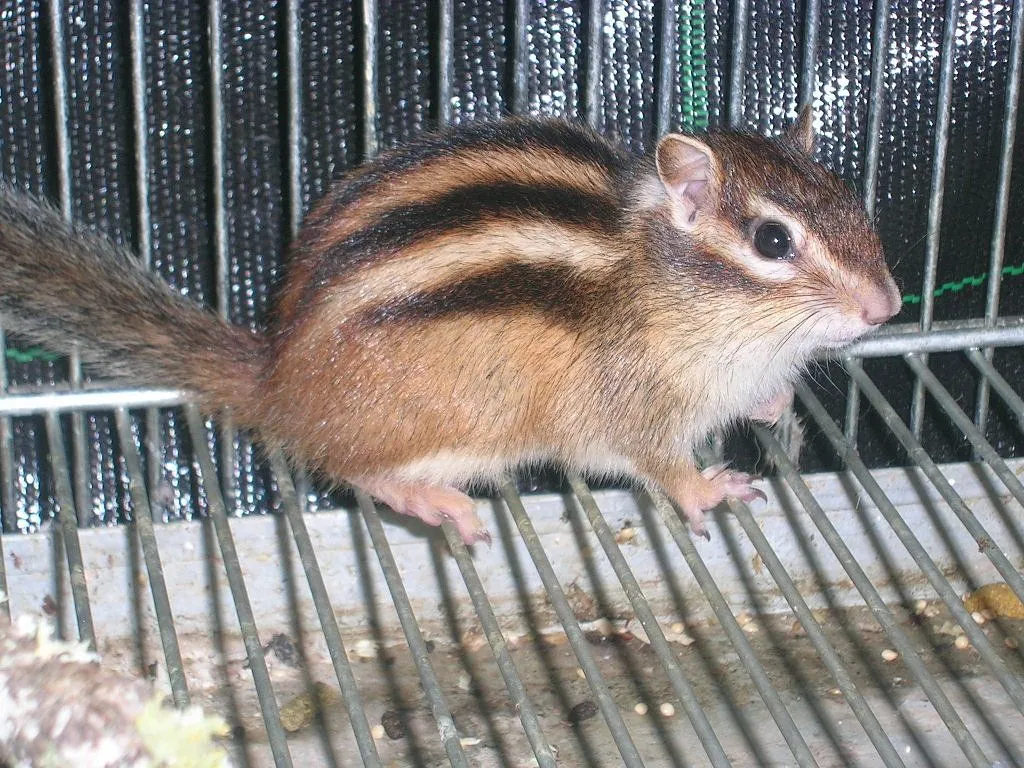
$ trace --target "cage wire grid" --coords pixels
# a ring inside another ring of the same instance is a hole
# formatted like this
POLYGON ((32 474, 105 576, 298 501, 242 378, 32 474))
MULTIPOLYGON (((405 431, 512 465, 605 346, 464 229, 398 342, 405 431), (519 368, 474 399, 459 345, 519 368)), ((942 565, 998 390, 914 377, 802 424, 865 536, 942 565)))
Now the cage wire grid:
MULTIPOLYGON (((921 590, 965 636, 980 676, 995 682, 987 694, 966 704, 934 635, 926 641, 864 559, 864 546, 831 520, 830 502, 815 476, 801 475, 775 431, 757 426, 755 440, 777 468, 770 501, 790 510, 774 528, 740 502, 720 513, 715 530, 732 546, 727 557, 750 551, 813 650, 810 657, 832 680, 828 695, 841 704, 844 721, 828 724, 802 714, 803 703, 778 687, 778 674, 723 588, 716 568, 663 497, 637 501, 647 537, 670 547, 673 569, 687 569, 734 664, 719 671, 749 681, 749 706, 764 712, 769 734, 722 735, 721 719, 694 685, 681 659, 688 652, 646 596, 650 583, 604 502, 616 498, 572 476, 564 503, 586 541, 596 541, 635 632, 645 637, 645 659, 688 721, 650 712, 653 729, 638 726, 609 670, 607 655, 584 622, 551 537, 536 526, 536 503, 508 480, 501 489, 497 516, 506 519, 501 537, 517 552, 533 566, 600 721, 555 725, 517 659, 506 622, 488 592, 489 552, 470 553, 449 525, 442 526, 443 539, 465 587, 453 600, 469 601, 506 691, 505 700, 520 723, 519 751, 495 761, 499 765, 580 765, 745 764, 1024 765, 1024 673, 1009 621, 979 624, 953 586, 963 579, 937 558, 931 538, 904 520, 908 489, 861 461, 855 446, 863 403, 875 412, 912 461, 917 493, 942 511, 937 526, 976 545, 970 568, 981 566, 1024 599, 1021 462, 1003 458, 985 438, 985 424, 994 399, 1024 428, 1024 399, 993 363, 996 349, 1024 343, 1024 318, 999 314, 1024 29, 1024 2, 1014 3, 988 284, 984 317, 967 321, 933 321, 950 117, 953 50, 959 5, 951 1, 945 8, 919 323, 892 326, 846 350, 840 364, 849 376, 845 419, 836 420, 809 385, 798 387, 798 402, 846 468, 838 477, 876 527, 875 557, 891 551, 877 539, 898 542, 919 572, 921 590), (895 727, 876 672, 865 673, 786 562, 796 549, 831 553, 887 650, 891 650, 940 727, 916 731, 905 712, 895 727), (970 443, 992 505, 981 508, 953 484, 959 470, 934 462, 920 440, 926 397, 970 443), (976 411, 968 415, 929 367, 929 354, 960 354, 978 373, 976 411), (913 378, 911 418, 905 422, 868 374, 862 361, 886 357, 913 378), (570 752, 566 726, 582 741, 612 746, 570 752), (1004 725, 985 720, 996 709, 1008 712, 1004 725), (851 728, 864 752, 843 746, 851 728), (820 729, 830 730, 831 749, 823 749, 820 729), (681 748, 666 731, 685 733, 681 748), (579 735, 585 729, 603 729, 601 737, 579 735)), ((241 556, 234 537, 244 521, 228 522, 233 440, 223 440, 218 469, 211 436, 217 428, 230 438, 230 424, 205 421, 176 391, 84 384, 73 360, 69 385, 34 389, 8 385, 5 357, 0 354, 0 461, 4 510, 14 509, 12 418, 43 415, 58 507, 54 568, 64 561, 77 637, 102 649, 105 625, 93 615, 86 559, 83 412, 111 410, 128 475, 134 520, 170 692, 179 707, 194 700, 172 604, 176 596, 164 578, 169 550, 158 543, 172 527, 155 525, 151 500, 158 449, 149 442, 144 463, 129 413, 143 411, 152 426, 159 408, 182 408, 197 458, 209 519, 237 623, 223 631, 240 635, 266 735, 247 739, 264 744, 276 766, 310 763, 292 756, 295 744, 282 723, 280 699, 267 658, 268 636, 257 627, 259 592, 253 590, 254 566, 241 556)), ((355 752, 340 755, 327 744, 318 760, 326 764, 386 765, 387 753, 369 723, 380 702, 369 700, 338 619, 338 583, 325 579, 324 537, 310 533, 322 515, 305 516, 306 479, 293 479, 281 456, 271 460, 289 536, 308 590, 324 646, 335 676, 355 752)), ((452 713, 453 687, 418 619, 418 571, 395 551, 371 499, 356 494, 362 525, 351 532, 372 550, 423 694, 418 703, 437 727, 411 764, 438 764, 443 757, 453 766, 487 765, 452 713)), ((230 288, 224 178, 225 124, 219 0, 210 0, 209 53, 213 208, 218 310, 227 317, 230 288)), ((283 4, 283 124, 289 232, 302 220, 302 85, 298 54, 303 44, 298 0, 283 4)), ((129 2, 130 94, 138 251, 147 262, 151 256, 142 0, 129 2)), ((891 7, 875 2, 864 180, 866 206, 874 213, 884 93, 882 76, 891 7)), ((379 151, 378 7, 373 0, 359 3, 363 155, 379 151)), ((63 64, 51 68, 59 205, 71 215, 67 91, 63 64)), ((660 3, 657 129, 672 128, 675 3, 660 3)), ((741 1, 731 4, 732 41, 727 108, 729 123, 742 123, 749 6, 741 1)), ((442 123, 452 119, 453 1, 436 3, 437 111, 442 123)), ((603 2, 589 4, 582 112, 595 125, 600 117, 603 2)), ((527 107, 528 4, 519 0, 508 12, 513 111, 527 107)), ((799 101, 811 101, 821 5, 814 0, 805 3, 799 101)), ((60 0, 42 5, 54 61, 63 62, 67 12, 60 0)), ((0 591, 17 583, 10 560, 0 548, 0 591)), ((250 744, 237 752, 243 762, 260 763, 250 744)), ((25 538, 7 534, 0 542, 10 553, 25 538)), ((11 602, 0 604, 7 617, 20 595, 10 590, 11 602)))

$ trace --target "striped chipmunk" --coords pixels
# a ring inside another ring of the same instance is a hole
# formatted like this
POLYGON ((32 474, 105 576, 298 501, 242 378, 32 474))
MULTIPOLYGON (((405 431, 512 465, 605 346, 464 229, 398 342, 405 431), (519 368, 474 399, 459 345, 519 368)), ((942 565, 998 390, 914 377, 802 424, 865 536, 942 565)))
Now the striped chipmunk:
POLYGON ((451 520, 467 544, 489 538, 465 489, 493 484, 518 465, 548 461, 588 476, 621 477, 668 492, 696 534, 707 535, 703 513, 728 498, 764 498, 748 475, 721 465, 698 469, 693 451, 713 432, 743 418, 772 423, 793 400, 793 383, 814 356, 847 343, 890 319, 902 305, 878 238, 851 189, 811 157, 815 138, 808 109, 778 138, 727 131, 665 135, 648 156, 634 156, 586 128, 569 122, 516 119, 474 123, 417 139, 346 175, 312 211, 294 242, 269 328, 261 334, 231 325, 171 289, 127 251, 64 219, 54 209, 6 185, 0 189, 0 312, 5 327, 59 352, 77 342, 83 359, 101 373, 189 391, 209 414, 230 408, 235 421, 329 480, 354 485, 395 510, 434 525, 451 520))

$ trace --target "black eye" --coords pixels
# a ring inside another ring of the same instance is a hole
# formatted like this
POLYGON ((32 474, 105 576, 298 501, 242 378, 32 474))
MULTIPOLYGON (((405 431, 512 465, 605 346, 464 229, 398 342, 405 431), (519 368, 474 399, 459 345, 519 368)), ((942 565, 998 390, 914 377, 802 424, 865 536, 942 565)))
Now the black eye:
POLYGON ((755 231, 753 241, 755 248, 759 255, 767 259, 780 260, 788 260, 793 258, 792 241, 790 234, 784 225, 775 221, 768 221, 759 225, 755 231))

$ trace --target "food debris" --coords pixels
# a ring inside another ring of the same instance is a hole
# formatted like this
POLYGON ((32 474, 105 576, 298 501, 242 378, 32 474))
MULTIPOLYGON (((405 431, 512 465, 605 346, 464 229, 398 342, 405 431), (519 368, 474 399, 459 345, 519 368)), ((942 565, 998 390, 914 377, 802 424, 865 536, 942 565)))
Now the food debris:
POLYGON ((1024 604, 1008 585, 1004 583, 991 583, 983 586, 965 598, 964 603, 965 608, 970 612, 989 610, 996 616, 1013 619, 1024 619, 1024 604))
POLYGON ((635 528, 627 525, 618 531, 615 535, 615 540, 617 544, 622 545, 632 541, 636 537, 637 533, 635 528))
POLYGON ((378 654, 378 646, 375 640, 368 639, 361 639, 355 643, 349 653, 357 659, 364 660, 370 660, 376 658, 378 654))
POLYGON ((379 724, 371 727, 371 733, 372 737, 376 740, 380 740, 385 734, 385 730, 383 726, 379 724))
POLYGON ((403 738, 407 735, 407 727, 405 722, 397 710, 386 710, 381 717, 381 724, 385 733, 390 739, 395 740, 403 738))
POLYGON ((647 704, 643 702, 638 702, 633 708, 635 713, 642 716, 648 714, 649 708, 647 704))
POLYGON ((589 699, 581 702, 576 705, 570 710, 568 718, 570 723, 575 725, 592 718, 598 713, 598 707, 594 701, 589 699))
POLYGON ((675 713, 675 708, 673 704, 669 702, 663 702, 659 707, 659 711, 661 715, 667 718, 674 717, 675 713))
POLYGON ((317 714, 325 707, 341 701, 340 692, 325 683, 315 682, 313 691, 306 691, 292 699, 282 706, 280 710, 280 715, 283 727, 290 733, 299 731, 313 723, 317 714))
POLYGON ((893 649, 884 649, 881 653, 881 657, 884 661, 889 662, 895 661, 899 656, 898 652, 893 649))
POLYGON ((968 648, 970 644, 966 635, 961 635, 955 638, 954 645, 958 650, 964 650, 968 648))

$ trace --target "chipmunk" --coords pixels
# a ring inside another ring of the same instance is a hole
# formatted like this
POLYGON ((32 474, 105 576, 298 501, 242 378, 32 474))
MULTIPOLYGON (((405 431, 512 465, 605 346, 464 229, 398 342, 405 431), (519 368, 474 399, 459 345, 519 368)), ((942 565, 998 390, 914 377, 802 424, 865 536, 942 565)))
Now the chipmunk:
POLYGON ((589 476, 622 476, 662 488, 678 504, 694 533, 706 535, 704 513, 727 498, 764 498, 748 475, 721 465, 698 469, 693 451, 710 433, 745 417, 772 423, 793 399, 792 384, 814 356, 852 341, 897 314, 902 302, 877 236, 851 189, 813 158, 812 115, 808 110, 778 139, 730 131, 665 135, 651 154, 636 157, 585 127, 570 122, 526 119, 473 123, 417 139, 349 173, 311 211, 290 249, 290 262, 269 327, 261 334, 234 326, 177 294, 122 248, 63 219, 54 209, 6 186, 0 192, 0 312, 6 326, 58 352, 77 342, 83 359, 105 373, 189 391, 209 413, 230 409, 235 420, 303 466, 359 488, 395 510, 434 525, 451 520, 467 544, 488 538, 465 488, 496 481, 518 465, 548 460, 589 476))

